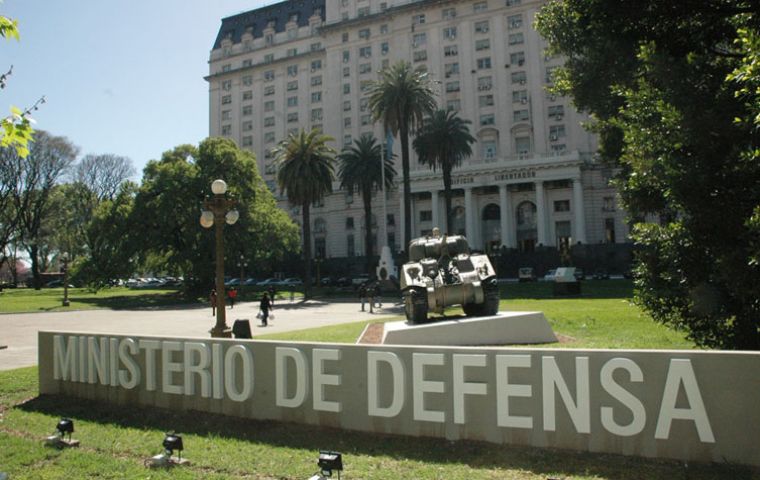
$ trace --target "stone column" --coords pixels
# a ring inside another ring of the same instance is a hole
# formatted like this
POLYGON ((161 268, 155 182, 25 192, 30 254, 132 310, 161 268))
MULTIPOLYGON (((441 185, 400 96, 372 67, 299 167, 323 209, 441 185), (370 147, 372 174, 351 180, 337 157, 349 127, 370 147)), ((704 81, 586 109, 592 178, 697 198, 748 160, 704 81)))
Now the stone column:
POLYGON ((410 199, 411 222, 411 234, 410 238, 413 239, 418 237, 420 233, 418 230, 418 212, 416 212, 416 207, 415 194, 416 193, 412 192, 410 199))
POLYGON ((441 220, 440 215, 439 202, 439 193, 437 190, 433 190, 431 193, 432 227, 438 227, 444 233, 446 229, 441 220))
POLYGON ((472 195, 472 187, 465 188, 465 200, 466 232, 466 236, 471 249, 480 249, 478 239, 478 235, 476 229, 475 212, 474 203, 472 195))
POLYGON ((586 244, 585 217, 582 182, 580 178, 573 178, 573 204, 574 220, 573 225, 574 229, 573 234, 573 239, 575 243, 580 242, 586 244))
POLYGON ((502 245, 510 248, 514 248, 516 242, 516 238, 513 234, 512 223, 512 208, 509 196, 507 185, 499 185, 500 205, 500 218, 501 240, 502 245))
POLYGON ((547 231, 547 224, 543 181, 536 181, 535 185, 537 216, 536 220, 537 228, 537 239, 538 243, 544 246, 548 246, 547 231))
POLYGON ((398 249, 406 252, 408 249, 408 245, 404 244, 405 240, 405 226, 404 201, 403 194, 404 193, 400 192, 399 197, 399 222, 397 223, 397 227, 400 233, 400 244, 398 249))

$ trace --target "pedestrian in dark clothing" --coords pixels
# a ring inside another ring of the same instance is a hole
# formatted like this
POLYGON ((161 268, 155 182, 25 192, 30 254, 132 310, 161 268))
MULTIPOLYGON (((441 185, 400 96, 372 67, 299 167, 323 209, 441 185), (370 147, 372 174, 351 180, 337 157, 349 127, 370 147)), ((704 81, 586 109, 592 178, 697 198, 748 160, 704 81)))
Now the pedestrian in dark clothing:
POLYGON ((237 292, 235 288, 234 287, 229 290, 228 295, 228 296, 230 300, 230 309, 234 308, 234 306, 235 300, 237 296, 237 292))
POLYGON ((210 303, 212 310, 212 316, 215 316, 216 314, 217 298, 217 294, 215 289, 212 289, 209 297, 210 303))
POLYGON ((361 304, 361 311, 364 312, 365 310, 365 304, 367 292, 366 286, 363 284, 359 286, 358 293, 361 304))
POLYGON ((267 320, 268 320, 270 308, 272 310, 273 304, 267 292, 265 292, 261 300, 260 304, 261 322, 261 326, 267 326, 268 324, 267 320))
POLYGON ((374 310, 374 298, 375 288, 373 284, 368 284, 366 288, 366 294, 368 298, 369 308, 369 313, 374 313, 373 308, 374 310))

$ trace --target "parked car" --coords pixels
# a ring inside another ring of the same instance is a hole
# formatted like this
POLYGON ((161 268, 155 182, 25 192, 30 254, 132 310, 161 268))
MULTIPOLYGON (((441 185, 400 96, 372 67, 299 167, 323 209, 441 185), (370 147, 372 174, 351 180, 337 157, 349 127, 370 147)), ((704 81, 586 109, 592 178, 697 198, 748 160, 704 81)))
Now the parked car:
POLYGON ((543 278, 543 281, 555 281, 556 271, 556 269, 550 269, 545 275, 543 278))
POLYGON ((269 278, 262 281, 261 281, 256 284, 258 286, 275 286, 279 284, 279 280, 275 278, 269 278))
POLYGON ((237 286, 241 285, 241 283, 240 278, 234 278, 225 282, 225 286, 228 287, 237 286))
POLYGON ((257 279, 252 277, 247 279, 246 279, 243 284, 245 286, 255 286, 260 281, 257 279))
POLYGON ((584 280, 586 279, 583 269, 579 268, 575 268, 574 275, 574 276, 577 281, 584 280))
POLYGON ((536 279, 533 267, 520 267, 518 271, 518 278, 519 282, 528 282, 535 281, 536 279))
POLYGON ((288 287, 292 287, 299 286, 303 285, 303 281, 299 278, 291 277, 292 278, 287 278, 278 283, 280 284, 280 285, 288 287))
POLYGON ((337 286, 342 287, 346 287, 351 285, 351 278, 349 277, 340 277, 335 283, 337 286))
POLYGON ((593 279, 598 280, 606 280, 610 278, 609 272, 607 270, 603 269, 596 269, 593 274, 593 279))
POLYGON ((370 278, 368 274, 361 274, 354 276, 351 280, 351 285, 355 287, 359 287, 359 286, 369 282, 370 278))
MULTIPOLYGON (((64 284, 63 280, 52 280, 46 284, 46 287, 51 288, 59 288, 64 286, 64 284)), ((71 283, 70 285, 69 283, 68 288, 74 288, 74 287, 71 283)))

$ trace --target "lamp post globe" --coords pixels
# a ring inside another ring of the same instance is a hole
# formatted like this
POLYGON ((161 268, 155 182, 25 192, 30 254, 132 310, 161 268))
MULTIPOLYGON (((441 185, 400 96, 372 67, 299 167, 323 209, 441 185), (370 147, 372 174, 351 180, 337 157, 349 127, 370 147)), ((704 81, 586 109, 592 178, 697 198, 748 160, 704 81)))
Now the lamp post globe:
POLYGON ((221 179, 217 179, 212 182, 211 186, 212 192, 216 195, 221 195, 225 194, 227 189, 227 185, 225 181, 221 179))

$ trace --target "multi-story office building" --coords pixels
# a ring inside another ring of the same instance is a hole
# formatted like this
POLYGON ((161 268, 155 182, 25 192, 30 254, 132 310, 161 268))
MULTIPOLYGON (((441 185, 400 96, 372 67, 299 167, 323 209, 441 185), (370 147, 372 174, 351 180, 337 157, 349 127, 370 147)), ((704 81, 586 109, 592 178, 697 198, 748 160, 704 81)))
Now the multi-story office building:
MULTIPOLYGON (((545 55, 545 42, 531 26, 543 2, 536 0, 289 0, 223 19, 210 58, 210 135, 232 137, 243 148, 255 151, 264 180, 275 191, 276 167, 270 150, 291 131, 315 126, 336 139, 338 150, 366 133, 385 138, 381 126, 373 123, 365 91, 381 69, 402 59, 427 72, 435 82, 440 105, 471 121, 471 132, 477 140, 473 155, 454 171, 453 233, 465 233, 474 249, 489 250, 499 245, 531 252, 535 247, 628 242, 624 213, 616 207, 615 190, 609 186, 610 171, 595 161, 596 138, 581 126, 587 117, 573 109, 569 99, 548 93, 553 71, 563 59, 545 55)), ((340 189, 335 182, 334 192, 312 210, 315 253, 325 258, 363 255, 364 222, 360 198, 340 189)), ((412 238, 443 224, 443 186, 441 174, 417 162, 412 151, 412 238)), ((374 224, 385 220, 389 244, 400 250, 404 223, 399 188, 388 191, 386 216, 382 218, 382 192, 373 199, 374 224)), ((300 212, 281 198, 279 203, 300 222, 300 212)), ((397 157, 400 184, 400 149, 397 141, 393 146, 397 157)))

